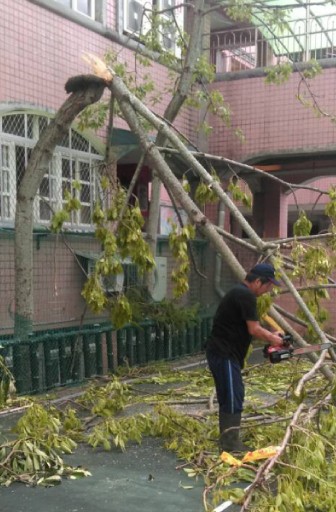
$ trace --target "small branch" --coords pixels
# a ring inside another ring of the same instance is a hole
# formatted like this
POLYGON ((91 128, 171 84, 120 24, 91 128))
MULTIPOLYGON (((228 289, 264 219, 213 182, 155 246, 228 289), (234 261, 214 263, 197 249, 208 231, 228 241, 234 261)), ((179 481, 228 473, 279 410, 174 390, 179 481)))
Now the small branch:
POLYGON ((280 245, 298 241, 298 242, 305 241, 319 240, 321 239, 334 237, 336 235, 328 231, 328 233, 321 233, 316 235, 302 236, 291 237, 280 239, 277 240, 277 244, 281 244, 280 245))
MULTIPOLYGON (((249 250, 250 250, 259 254, 261 252, 260 251, 256 246, 251 244, 243 239, 242 239, 231 234, 221 228, 215 226, 216 231, 220 234, 225 238, 235 243, 244 247, 249 250)), ((274 243, 268 243, 266 244, 265 245, 265 250, 270 249, 276 249, 278 246, 274 243)))
MULTIPOLYGON (((328 195, 330 193, 326 190, 323 190, 318 188, 307 185, 297 184, 287 182, 270 173, 264 171, 255 167, 236 161, 227 158, 201 152, 197 151, 189 151, 190 154, 196 158, 203 158, 212 161, 222 162, 226 164, 235 166, 247 171, 262 175, 263 177, 274 181, 280 184, 289 189, 310 190, 324 195, 328 195)), ((158 147, 158 150, 162 152, 168 152, 172 154, 179 154, 179 150, 168 147, 158 147)))
POLYGON ((323 350, 318 360, 311 369, 311 370, 304 375, 300 380, 297 386, 294 391, 294 395, 297 397, 301 396, 302 391, 304 386, 306 382, 312 379, 315 375, 315 373, 319 370, 323 363, 325 359, 327 352, 327 350, 323 350))
MULTIPOLYGON (((296 289, 298 292, 311 290, 315 290, 332 288, 336 288, 336 283, 332 284, 322 284, 312 285, 308 286, 296 287, 296 289)), ((289 290, 281 290, 280 289, 279 294, 283 294, 290 293, 292 292, 289 290)))
POLYGON ((276 455, 261 465, 257 472, 255 479, 250 486, 246 493, 243 505, 240 511, 241 512, 247 511, 252 498, 253 493, 256 487, 260 485, 261 481, 266 479, 269 473, 284 452, 292 434, 292 431, 298 421, 302 411, 305 405, 301 403, 294 415, 292 420, 290 424, 287 428, 283 440, 281 444, 280 449, 276 455))

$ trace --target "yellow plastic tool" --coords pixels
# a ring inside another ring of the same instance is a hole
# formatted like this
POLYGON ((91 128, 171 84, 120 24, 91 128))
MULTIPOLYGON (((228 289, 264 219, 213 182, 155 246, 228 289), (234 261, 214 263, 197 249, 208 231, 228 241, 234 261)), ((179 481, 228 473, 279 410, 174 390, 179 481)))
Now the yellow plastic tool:
POLYGON ((284 330, 280 327, 274 319, 269 316, 270 315, 265 314, 262 318, 262 321, 267 323, 273 330, 280 332, 283 334, 285 334, 284 330))

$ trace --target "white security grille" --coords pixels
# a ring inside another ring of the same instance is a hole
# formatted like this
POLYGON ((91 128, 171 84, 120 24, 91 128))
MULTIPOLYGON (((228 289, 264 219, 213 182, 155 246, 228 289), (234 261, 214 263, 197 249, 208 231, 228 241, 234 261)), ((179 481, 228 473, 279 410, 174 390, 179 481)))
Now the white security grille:
POLYGON ((151 21, 153 14, 153 10, 164 11, 160 17, 160 21, 158 29, 160 42, 164 50, 169 51, 179 58, 181 57, 181 49, 176 43, 180 31, 183 32, 184 24, 184 4, 175 0, 123 0, 124 12, 124 30, 136 38, 147 33, 151 28, 151 21))
MULTIPOLYGON (((56 149, 48 170, 41 182, 34 204, 35 223, 49 224, 54 212, 64 207, 66 200, 66 191, 81 202, 80 210, 73 212, 68 227, 76 229, 90 227, 93 207, 98 198, 98 176, 102 158, 86 139, 72 129, 70 129, 67 135, 56 149)), ((16 194, 29 160, 32 149, 49 122, 47 117, 23 113, 4 115, 0 120, 0 223, 13 223, 15 215, 16 194)))

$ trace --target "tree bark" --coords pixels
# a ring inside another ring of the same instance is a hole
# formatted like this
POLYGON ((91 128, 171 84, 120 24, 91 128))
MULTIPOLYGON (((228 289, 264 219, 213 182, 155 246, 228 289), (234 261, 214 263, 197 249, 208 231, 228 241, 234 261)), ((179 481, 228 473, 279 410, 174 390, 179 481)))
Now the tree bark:
MULTIPOLYGON (((125 118, 130 128, 139 138, 140 144, 146 154, 147 161, 151 167, 155 168, 158 175, 165 186, 186 211, 191 222, 195 224, 199 230, 210 242, 214 248, 222 257, 238 280, 242 280, 245 276, 246 272, 222 238, 218 233, 216 228, 206 217, 188 195, 165 161, 156 145, 148 140, 146 133, 139 120, 139 112, 160 131, 165 134, 170 141, 180 152, 204 180, 208 184, 213 187, 217 194, 226 204, 249 235, 251 240, 261 253, 267 255, 269 249, 253 230, 237 208, 218 183, 212 180, 212 178, 196 159, 190 154, 183 144, 171 131, 166 124, 157 118, 138 100, 130 93, 120 78, 115 77, 110 87, 118 102, 125 118)), ((295 335, 295 339, 300 346, 305 346, 306 342, 297 334, 272 306, 269 312, 282 327, 295 335)), ((329 381, 333 379, 333 372, 327 368, 321 368, 322 372, 329 381)), ((324 342, 325 336, 313 320, 312 324, 319 336, 324 342)), ((306 306, 303 300, 295 297, 300 306, 306 311, 306 306)), ((310 359, 315 362, 318 357, 314 354, 309 354, 310 359)))
MULTIPOLYGON (((201 54, 201 43, 202 27, 204 16, 204 0, 195 0, 195 4, 190 11, 190 15, 191 19, 190 24, 192 28, 189 42, 182 72, 180 76, 176 90, 164 113, 163 117, 170 123, 174 121, 185 101, 190 91, 193 81, 193 71, 198 58, 201 54)), ((147 228, 147 240, 153 254, 156 254, 157 237, 160 211, 161 180, 154 167, 152 178, 152 183, 150 207, 147 228)), ((159 133, 156 139, 156 146, 164 146, 166 142, 166 135, 159 133)), ((151 281, 148 275, 147 282, 147 286, 151 289, 151 281)))
POLYGON ((72 92, 71 96, 66 100, 57 113, 55 117, 44 131, 32 152, 31 156, 17 194, 17 200, 15 220, 15 317, 14 332, 16 336, 22 338, 32 331, 34 310, 33 295, 33 203, 43 177, 46 173, 56 145, 60 142, 69 129, 76 116, 87 106, 98 101, 101 97, 106 84, 103 80, 92 75, 81 77, 76 77, 68 81, 66 85, 67 92, 72 92))

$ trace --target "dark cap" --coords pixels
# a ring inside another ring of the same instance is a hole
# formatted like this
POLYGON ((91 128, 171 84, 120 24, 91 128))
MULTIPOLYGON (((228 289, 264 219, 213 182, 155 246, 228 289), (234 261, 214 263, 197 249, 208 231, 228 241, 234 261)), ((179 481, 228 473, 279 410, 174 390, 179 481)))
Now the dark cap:
POLYGON ((262 277, 266 278, 276 286, 280 286, 281 284, 279 280, 278 282, 275 278, 275 272, 274 268, 271 264, 265 263, 261 263, 256 265, 250 270, 250 273, 258 277, 262 277))

